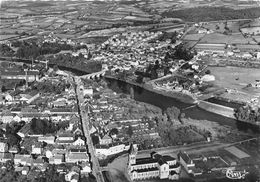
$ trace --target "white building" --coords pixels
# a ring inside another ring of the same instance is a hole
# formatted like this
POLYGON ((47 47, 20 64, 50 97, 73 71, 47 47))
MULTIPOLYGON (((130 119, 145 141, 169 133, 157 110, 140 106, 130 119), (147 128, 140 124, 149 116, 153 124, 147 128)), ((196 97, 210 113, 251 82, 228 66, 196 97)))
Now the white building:
POLYGON ((180 165, 175 158, 174 158, 170 156, 163 156, 155 152, 152 152, 150 157, 141 158, 137 158, 137 148, 135 148, 132 144, 129 151, 128 168, 128 173, 132 181, 133 180, 144 180, 153 178, 168 179, 179 179, 179 175, 181 166, 180 165))

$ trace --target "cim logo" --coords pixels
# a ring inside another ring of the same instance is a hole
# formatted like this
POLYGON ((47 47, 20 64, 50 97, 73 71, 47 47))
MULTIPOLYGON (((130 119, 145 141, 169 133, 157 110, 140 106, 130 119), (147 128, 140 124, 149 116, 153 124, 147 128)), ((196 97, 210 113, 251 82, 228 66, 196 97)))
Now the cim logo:
POLYGON ((247 174, 249 173, 244 170, 245 171, 235 171, 232 169, 227 169, 226 172, 226 177, 230 179, 244 179, 246 175, 247 174))

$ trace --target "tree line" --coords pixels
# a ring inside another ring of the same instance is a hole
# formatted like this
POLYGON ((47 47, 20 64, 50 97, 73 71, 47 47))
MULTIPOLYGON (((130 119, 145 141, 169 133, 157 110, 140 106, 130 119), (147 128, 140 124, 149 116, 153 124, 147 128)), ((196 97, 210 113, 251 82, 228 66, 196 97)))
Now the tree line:
POLYGON ((259 108, 255 110, 248 106, 242 106, 235 110, 235 116, 237 120, 241 121, 250 122, 248 123, 256 124, 256 122, 260 122, 260 108, 259 108))

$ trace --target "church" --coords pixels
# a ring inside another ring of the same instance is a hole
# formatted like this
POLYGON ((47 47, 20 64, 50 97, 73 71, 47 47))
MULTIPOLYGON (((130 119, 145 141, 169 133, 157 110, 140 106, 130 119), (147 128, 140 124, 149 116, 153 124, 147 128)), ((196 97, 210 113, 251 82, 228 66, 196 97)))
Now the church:
POLYGON ((131 145, 129 150, 128 163, 128 173, 132 181, 133 180, 142 180, 154 178, 175 180, 179 179, 179 175, 181 167, 180 163, 174 158, 170 156, 166 155, 167 156, 163 156, 155 152, 151 153, 150 157, 142 158, 137 158, 137 148, 132 145, 131 145))

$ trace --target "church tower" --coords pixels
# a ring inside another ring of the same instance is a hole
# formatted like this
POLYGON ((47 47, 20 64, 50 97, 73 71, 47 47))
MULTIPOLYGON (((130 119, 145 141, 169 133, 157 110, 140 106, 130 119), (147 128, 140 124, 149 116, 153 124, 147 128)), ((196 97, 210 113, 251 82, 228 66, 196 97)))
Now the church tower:
POLYGON ((128 161, 128 165, 131 166, 131 165, 136 163, 137 148, 132 144, 131 143, 129 150, 128 161))

